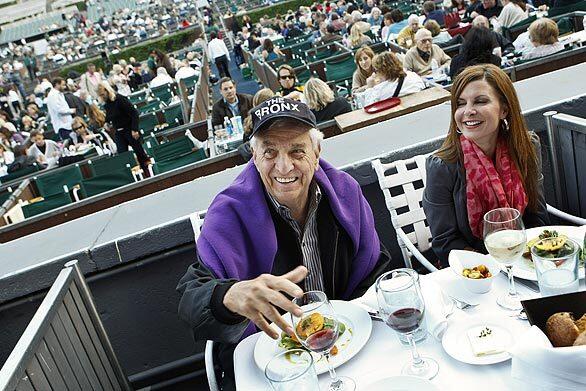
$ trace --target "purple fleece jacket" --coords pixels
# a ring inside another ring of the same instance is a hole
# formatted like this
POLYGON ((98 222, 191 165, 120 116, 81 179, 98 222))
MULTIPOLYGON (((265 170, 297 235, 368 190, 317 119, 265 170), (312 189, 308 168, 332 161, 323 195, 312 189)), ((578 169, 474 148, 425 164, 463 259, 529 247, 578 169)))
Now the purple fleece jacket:
MULTIPOLYGON (((216 196, 206 214, 201 233, 197 241, 197 250, 202 263, 210 269, 217 278, 231 278, 239 280, 253 279, 264 273, 271 273, 277 249, 277 242, 274 224, 267 203, 262 182, 254 163, 250 161, 242 172, 231 185, 216 196)), ((335 168, 320 158, 319 167, 314 177, 324 195, 328 198, 333 214, 343 229, 347 232, 353 243, 354 251, 352 270, 343 298, 347 299, 361 282, 374 268, 380 255, 380 243, 375 229, 372 211, 361 191, 359 184, 348 174, 335 168)), ((244 333, 243 338, 257 331, 252 321, 244 333)))

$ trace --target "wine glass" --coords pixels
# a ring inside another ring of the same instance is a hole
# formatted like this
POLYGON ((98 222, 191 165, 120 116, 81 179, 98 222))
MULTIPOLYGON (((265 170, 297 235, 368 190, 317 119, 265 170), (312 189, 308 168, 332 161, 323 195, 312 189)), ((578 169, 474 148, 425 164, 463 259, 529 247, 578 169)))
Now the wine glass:
POLYGON ((386 324, 398 333, 405 335, 411 347, 412 360, 403 367, 402 374, 431 379, 439 372, 439 364, 431 358, 419 356, 413 334, 418 330, 424 317, 425 303, 419 285, 414 274, 400 269, 385 273, 377 279, 376 286, 377 298, 381 314, 386 324))
POLYGON ((304 347, 313 352, 322 354, 325 358, 331 380, 328 391, 352 391, 356 388, 355 383, 352 379, 345 377, 338 377, 330 361, 331 351, 337 341, 339 334, 339 323, 335 312, 325 293, 320 291, 310 291, 305 293, 301 297, 293 299, 293 303, 299 306, 304 313, 299 317, 291 314, 293 327, 297 338, 304 347))
POLYGON ((512 272, 513 264, 525 249, 526 241, 526 235, 521 214, 517 209, 511 208, 499 208, 487 212, 484 216, 483 228, 484 244, 490 255, 505 266, 509 281, 509 289, 507 294, 502 295, 497 298, 497 304, 505 309, 513 311, 521 310, 522 308, 520 297, 516 290, 512 272))

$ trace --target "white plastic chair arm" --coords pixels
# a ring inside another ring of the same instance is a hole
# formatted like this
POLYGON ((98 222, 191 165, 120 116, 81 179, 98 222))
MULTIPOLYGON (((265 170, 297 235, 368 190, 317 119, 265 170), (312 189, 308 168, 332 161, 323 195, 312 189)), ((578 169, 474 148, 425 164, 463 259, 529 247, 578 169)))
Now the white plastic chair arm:
POLYGON ((586 219, 581 217, 575 216, 562 211, 548 204, 547 205, 547 211, 553 215, 559 218, 563 219, 576 225, 586 225, 586 219))
POLYGON ((432 264, 423 255, 419 250, 410 240, 406 234, 402 229, 397 229, 397 234, 403 242, 414 257, 426 268, 431 272, 439 270, 432 264))

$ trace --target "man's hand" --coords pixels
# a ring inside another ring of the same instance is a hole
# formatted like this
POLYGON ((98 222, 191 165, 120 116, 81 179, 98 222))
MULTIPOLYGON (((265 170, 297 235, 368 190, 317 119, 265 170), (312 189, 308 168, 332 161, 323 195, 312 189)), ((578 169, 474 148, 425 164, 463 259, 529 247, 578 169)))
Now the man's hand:
POLYGON ((280 308, 297 316, 303 315, 301 309, 280 292, 283 292, 293 297, 299 297, 304 293, 297 284, 306 277, 308 270, 304 266, 300 266, 281 276, 275 276, 268 274, 264 274, 254 279, 235 283, 225 294, 223 302, 226 308, 249 319, 258 327, 275 340, 280 334, 270 327, 268 320, 273 322, 282 330, 291 335, 295 335, 292 327, 283 320, 276 307, 280 308))

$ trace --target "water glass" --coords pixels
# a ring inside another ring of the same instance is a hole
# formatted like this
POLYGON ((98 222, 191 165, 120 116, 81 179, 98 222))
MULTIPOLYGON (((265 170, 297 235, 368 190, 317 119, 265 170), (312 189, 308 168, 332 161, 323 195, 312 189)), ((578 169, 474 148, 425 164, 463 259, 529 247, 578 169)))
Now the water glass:
POLYGON ((537 274, 541 296, 550 296, 576 292, 579 288, 579 264, 580 246, 573 240, 568 238, 561 248, 553 252, 545 252, 539 248, 556 248, 556 240, 559 244, 559 238, 548 238, 540 240, 531 247, 532 258, 537 274))
POLYGON ((278 354, 270 360, 265 369, 265 376, 274 391, 286 391, 290 390, 301 391, 310 391, 319 390, 318 380, 314 365, 312 354, 302 349, 293 349, 278 354))

